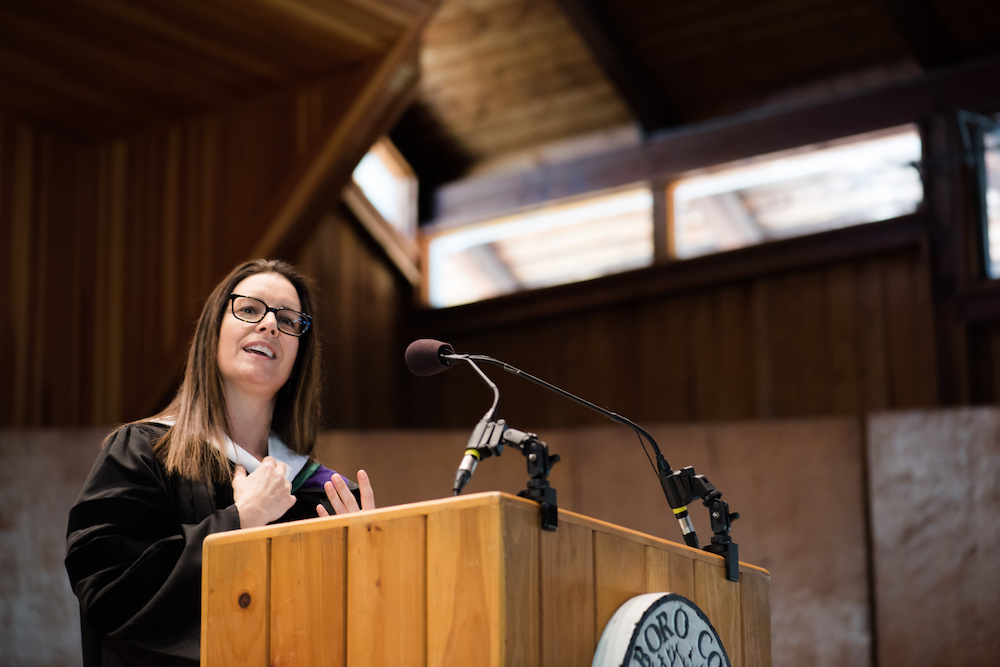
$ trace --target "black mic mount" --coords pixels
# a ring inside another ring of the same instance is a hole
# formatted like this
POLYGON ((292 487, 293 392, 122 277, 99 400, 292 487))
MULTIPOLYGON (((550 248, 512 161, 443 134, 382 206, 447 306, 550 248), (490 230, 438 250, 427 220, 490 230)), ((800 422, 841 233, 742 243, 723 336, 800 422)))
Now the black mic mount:
MULTIPOLYGON (((492 357, 476 354, 457 354, 450 345, 424 338, 411 344, 407 351, 407 365, 417 375, 428 375, 445 370, 455 361, 467 361, 487 382, 496 393, 493 408, 477 426, 466 452, 470 470, 462 483, 466 483, 477 460, 502 452, 504 433, 509 430, 502 421, 492 422, 500 392, 474 362, 479 361, 500 366, 506 371, 524 378, 598 413, 617 423, 631 428, 652 447, 655 458, 654 467, 667 500, 679 524, 685 542, 689 547, 699 548, 698 539, 686 505, 700 498, 709 511, 713 537, 704 550, 723 556, 726 562, 727 580, 739 582, 738 546, 729 535, 732 522, 739 518, 739 513, 731 513, 720 492, 702 475, 698 475, 691 466, 673 471, 651 435, 632 421, 492 357)), ((544 443, 539 443, 533 434, 521 434, 527 436, 526 444, 519 447, 528 459, 529 473, 533 475, 527 489, 519 494, 525 497, 546 498, 551 494, 551 513, 555 520, 555 490, 548 487, 547 477, 550 466, 560 459, 557 455, 549 456, 544 443)), ((460 492, 459 479, 462 475, 461 466, 456 479, 455 495, 460 492)), ((543 502, 543 526, 545 522, 545 506, 543 502)))
POLYGON ((660 473, 660 482, 670 505, 681 524, 682 532, 688 527, 690 532, 684 532, 685 543, 694 548, 698 548, 698 541, 686 509, 687 504, 698 499, 702 499, 709 512, 711 526, 714 533, 710 544, 705 546, 703 550, 725 557, 727 579, 731 581, 739 581, 738 546, 729 535, 732 521, 739 519, 739 513, 730 513, 727 502, 721 499, 722 494, 705 476, 696 474, 693 467, 689 466, 677 471, 672 471, 666 466, 667 475, 660 473))
MULTIPOLYGON (((538 502, 541 506, 541 526, 547 530, 558 530, 558 513, 556 491, 549 485, 548 476, 553 465, 560 460, 559 454, 550 455, 546 443, 539 441, 535 433, 527 433, 507 426, 503 419, 495 421, 489 421, 481 428, 477 426, 466 450, 466 456, 472 456, 477 461, 494 455, 499 456, 507 445, 520 450, 527 460, 527 471, 530 477, 526 488, 517 495, 538 502)), ((460 467, 455 483, 454 495, 459 495, 466 482, 471 478, 471 472, 465 475, 460 467)))
POLYGON ((457 471, 452 493, 457 497, 469 481, 479 461, 494 455, 499 456, 507 444, 521 451, 527 460, 527 470, 530 477, 526 488, 517 495, 538 502, 541 507, 541 526, 547 530, 558 530, 558 514, 556 490, 549 485, 548 478, 552 466, 561 458, 557 455, 550 455, 546 444, 538 439, 534 433, 527 433, 508 427, 504 420, 495 420, 499 396, 499 391, 496 386, 471 359, 464 359, 491 388, 494 394, 493 404, 474 429, 466 447, 463 459, 457 471))

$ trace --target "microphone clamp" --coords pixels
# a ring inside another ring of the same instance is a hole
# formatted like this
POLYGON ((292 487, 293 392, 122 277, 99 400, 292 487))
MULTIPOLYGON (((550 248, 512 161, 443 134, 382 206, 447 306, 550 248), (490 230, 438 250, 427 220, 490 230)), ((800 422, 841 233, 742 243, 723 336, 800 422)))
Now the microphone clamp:
POLYGON ((527 471, 530 477, 526 488, 517 495, 538 502, 541 506, 541 524, 543 529, 554 531, 558 529, 557 491, 549 485, 548 476, 553 465, 561 459, 557 454, 549 454, 547 444, 537 439, 536 435, 508 427, 504 419, 494 421, 482 420, 474 430, 455 478, 454 495, 458 496, 470 479, 479 460, 501 454, 505 446, 509 445, 521 451, 527 462, 527 471))

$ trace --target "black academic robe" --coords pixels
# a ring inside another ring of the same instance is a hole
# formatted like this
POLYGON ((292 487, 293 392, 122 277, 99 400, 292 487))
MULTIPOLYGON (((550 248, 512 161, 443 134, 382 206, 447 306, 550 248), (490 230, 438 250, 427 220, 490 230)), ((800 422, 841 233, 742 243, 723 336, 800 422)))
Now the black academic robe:
MULTIPOLYGON (((199 481, 167 474, 153 452, 153 445, 167 430, 158 424, 138 424, 120 428, 101 451, 68 519, 66 567, 74 593, 79 598, 85 667, 144 665, 198 665, 200 649, 200 608, 202 544, 207 535, 240 528, 231 484, 199 481)), ((293 491, 297 502, 278 522, 316 517, 316 504, 323 503, 334 514, 323 491, 293 491)))

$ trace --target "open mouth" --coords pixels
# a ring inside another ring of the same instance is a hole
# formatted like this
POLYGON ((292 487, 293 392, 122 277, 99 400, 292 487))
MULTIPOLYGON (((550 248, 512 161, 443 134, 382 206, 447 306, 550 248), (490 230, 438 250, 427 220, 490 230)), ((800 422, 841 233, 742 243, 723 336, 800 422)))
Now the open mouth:
POLYGON ((274 355, 272 351, 264 346, 258 345, 255 345, 244 348, 244 351, 253 354, 259 355, 265 357, 269 359, 273 359, 274 355))

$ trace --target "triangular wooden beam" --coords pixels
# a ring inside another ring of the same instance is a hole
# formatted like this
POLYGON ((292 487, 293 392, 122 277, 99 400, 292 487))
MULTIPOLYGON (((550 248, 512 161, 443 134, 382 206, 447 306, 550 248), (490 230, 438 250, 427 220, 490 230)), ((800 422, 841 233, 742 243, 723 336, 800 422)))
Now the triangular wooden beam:
POLYGON ((431 0, 420 8, 409 25, 394 46, 373 66, 373 70, 343 116, 309 160, 291 177, 265 231, 250 252, 249 257, 291 257, 306 241, 322 219, 322 214, 339 200, 341 190, 348 183, 353 170, 370 146, 389 129, 411 100, 419 77, 417 58, 420 34, 440 0, 431 0))

